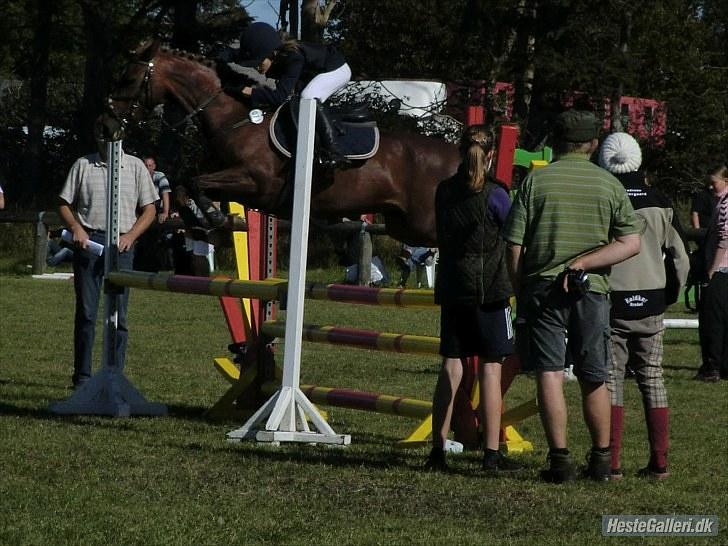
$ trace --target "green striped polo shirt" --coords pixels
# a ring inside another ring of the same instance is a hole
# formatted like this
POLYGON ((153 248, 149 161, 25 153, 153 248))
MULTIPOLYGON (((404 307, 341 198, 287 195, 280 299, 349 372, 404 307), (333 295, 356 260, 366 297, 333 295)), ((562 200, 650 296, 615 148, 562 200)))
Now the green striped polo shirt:
MULTIPOLYGON (((541 279, 552 279, 577 257, 606 244, 616 237, 640 232, 642 228, 622 184, 608 172, 589 161, 585 154, 572 153, 561 156, 558 161, 532 172, 523 183, 510 211, 503 233, 504 240, 524 247, 523 270, 525 283, 541 279)), ((608 268, 589 272, 592 292, 608 293, 608 268)))

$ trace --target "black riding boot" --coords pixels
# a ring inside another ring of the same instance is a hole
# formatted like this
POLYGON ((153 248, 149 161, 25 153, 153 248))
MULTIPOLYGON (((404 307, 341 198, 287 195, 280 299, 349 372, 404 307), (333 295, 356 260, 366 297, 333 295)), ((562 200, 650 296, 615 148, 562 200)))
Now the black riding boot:
POLYGON ((316 103, 316 134, 319 140, 319 157, 323 165, 330 168, 348 166, 349 161, 340 150, 335 140, 336 129, 323 104, 317 100, 316 103))

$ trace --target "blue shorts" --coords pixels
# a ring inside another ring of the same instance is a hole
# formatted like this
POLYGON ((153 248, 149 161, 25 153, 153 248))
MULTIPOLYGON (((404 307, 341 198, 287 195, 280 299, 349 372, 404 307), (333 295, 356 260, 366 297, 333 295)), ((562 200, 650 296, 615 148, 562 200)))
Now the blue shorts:
POLYGON ((581 380, 598 383, 607 381, 610 361, 609 344, 610 340, 609 307, 608 295, 590 292, 577 299, 565 293, 560 286, 550 281, 542 281, 525 286, 519 302, 519 317, 525 318, 525 327, 523 343, 525 364, 524 369, 539 371, 562 371, 566 363, 566 338, 568 334, 568 350, 574 361, 574 374, 581 380))
POLYGON ((463 358, 478 355, 487 362, 499 362, 505 357, 514 352, 514 339, 511 315, 511 308, 507 302, 499 302, 495 304, 478 305, 454 305, 442 304, 441 312, 440 354, 447 358, 463 358))

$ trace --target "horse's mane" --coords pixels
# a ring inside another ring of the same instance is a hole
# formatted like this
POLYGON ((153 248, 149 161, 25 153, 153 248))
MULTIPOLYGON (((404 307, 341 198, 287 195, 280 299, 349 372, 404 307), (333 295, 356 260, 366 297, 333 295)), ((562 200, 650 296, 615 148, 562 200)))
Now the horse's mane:
POLYGON ((216 63, 214 60, 210 59, 203 55, 171 47, 167 44, 163 44, 158 51, 197 62, 209 68, 216 69, 216 63))
POLYGON ((173 48, 168 44, 161 44, 159 50, 159 52, 183 59, 190 60, 211 69, 221 81, 225 81, 237 84, 241 86, 259 83, 256 77, 257 73, 256 69, 245 67, 240 67, 238 71, 234 71, 225 64, 200 54, 194 53, 180 49, 173 48))

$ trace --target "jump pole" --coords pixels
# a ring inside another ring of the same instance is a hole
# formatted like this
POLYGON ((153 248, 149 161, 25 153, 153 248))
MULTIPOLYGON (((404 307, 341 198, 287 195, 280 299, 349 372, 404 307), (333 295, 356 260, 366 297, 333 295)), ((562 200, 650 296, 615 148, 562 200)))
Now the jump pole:
POLYGON ((350 435, 337 434, 323 418, 300 388, 300 360, 302 341, 303 320, 312 174, 315 131, 315 115, 316 103, 314 99, 301 99, 300 106, 296 153, 289 275, 287 298, 287 312, 283 376, 280 388, 243 426, 226 434, 229 441, 255 438, 258 442, 297 442, 348 445, 351 440, 350 435), (308 419, 310 423, 316 430, 309 429, 308 419))
POLYGON ((110 274, 118 269, 120 175, 122 142, 118 140, 107 143, 107 202, 106 233, 104 253, 104 320, 102 365, 100 370, 85 384, 66 400, 51 403, 49 408, 52 413, 66 415, 104 415, 118 417, 127 417, 131 415, 146 415, 153 416, 166 415, 167 409, 165 405, 147 401, 144 397, 123 374, 124 362, 117 362, 116 348, 119 304, 124 291, 109 281, 110 274))

